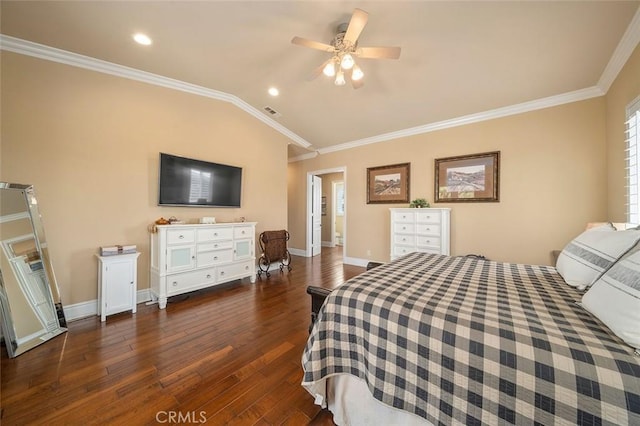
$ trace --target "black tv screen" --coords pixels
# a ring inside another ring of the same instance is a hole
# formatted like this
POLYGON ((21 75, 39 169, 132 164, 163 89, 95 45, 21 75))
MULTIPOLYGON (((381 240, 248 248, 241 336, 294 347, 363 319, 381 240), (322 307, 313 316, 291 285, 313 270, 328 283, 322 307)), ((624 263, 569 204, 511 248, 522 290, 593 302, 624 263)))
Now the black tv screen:
POLYGON ((242 168, 233 166, 186 158, 160 152, 159 185, 159 205, 215 207, 240 207, 241 197, 242 168))

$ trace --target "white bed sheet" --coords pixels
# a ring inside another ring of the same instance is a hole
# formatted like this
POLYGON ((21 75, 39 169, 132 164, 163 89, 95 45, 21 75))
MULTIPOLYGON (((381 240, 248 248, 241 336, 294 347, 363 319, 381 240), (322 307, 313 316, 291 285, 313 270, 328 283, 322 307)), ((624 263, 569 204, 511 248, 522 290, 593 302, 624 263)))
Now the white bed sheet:
MULTIPOLYGON (((331 376, 327 379, 328 409, 332 412, 334 424, 341 426, 379 425, 426 426, 434 426, 429 421, 413 414, 389 406, 375 399, 362 379, 348 374, 339 374, 331 376)), ((326 406, 322 395, 316 395, 316 404, 326 406)))

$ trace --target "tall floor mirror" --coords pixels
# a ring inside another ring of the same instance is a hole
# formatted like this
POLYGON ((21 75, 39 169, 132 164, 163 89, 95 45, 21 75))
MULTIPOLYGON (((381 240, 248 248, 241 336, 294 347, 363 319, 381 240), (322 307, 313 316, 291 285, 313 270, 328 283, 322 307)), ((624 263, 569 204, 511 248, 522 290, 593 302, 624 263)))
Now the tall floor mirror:
POLYGON ((3 337, 9 357, 15 357, 67 331, 66 322, 61 302, 59 290, 51 263, 43 226, 33 186, 12 183, 0 182, 0 310, 3 337))

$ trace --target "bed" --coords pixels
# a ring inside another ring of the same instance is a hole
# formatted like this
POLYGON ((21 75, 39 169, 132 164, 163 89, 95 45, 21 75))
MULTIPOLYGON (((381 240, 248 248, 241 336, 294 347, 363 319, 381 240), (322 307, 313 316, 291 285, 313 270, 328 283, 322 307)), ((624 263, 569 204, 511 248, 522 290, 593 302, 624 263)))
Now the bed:
POLYGON ((441 424, 494 425, 499 424, 640 425, 640 358, 630 346, 581 305, 584 292, 567 284, 556 268, 548 266, 502 263, 474 257, 459 257, 422 253, 412 253, 352 278, 334 290, 316 292, 315 305, 319 309, 302 357, 304 374, 302 384, 315 398, 316 403, 331 410, 336 424, 441 424))

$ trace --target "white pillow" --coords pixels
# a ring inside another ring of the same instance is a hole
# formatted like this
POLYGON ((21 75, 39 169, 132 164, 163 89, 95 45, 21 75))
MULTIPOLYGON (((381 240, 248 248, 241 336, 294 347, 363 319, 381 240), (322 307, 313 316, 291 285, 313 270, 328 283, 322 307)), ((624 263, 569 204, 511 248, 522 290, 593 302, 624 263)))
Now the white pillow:
POLYGON ((601 276, 585 294, 582 299, 582 306, 597 317, 619 337, 637 350, 640 350, 640 243, 617 262, 601 276))
POLYGON ((586 230, 564 247, 557 260, 556 269, 568 284, 582 290, 589 286, 605 271, 640 240, 640 231, 632 230, 616 231, 611 223, 586 230))

